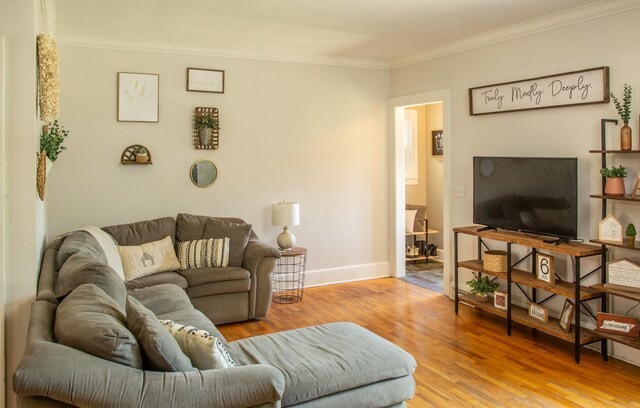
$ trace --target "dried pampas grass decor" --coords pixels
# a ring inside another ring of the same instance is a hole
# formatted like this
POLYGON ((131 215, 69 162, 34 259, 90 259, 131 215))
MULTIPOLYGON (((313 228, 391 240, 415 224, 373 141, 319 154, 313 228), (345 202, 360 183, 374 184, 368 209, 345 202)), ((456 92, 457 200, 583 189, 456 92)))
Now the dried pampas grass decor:
POLYGON ((39 88, 40 120, 50 122, 58 118, 59 106, 59 61, 57 45, 53 37, 47 34, 39 34, 37 37, 39 88))

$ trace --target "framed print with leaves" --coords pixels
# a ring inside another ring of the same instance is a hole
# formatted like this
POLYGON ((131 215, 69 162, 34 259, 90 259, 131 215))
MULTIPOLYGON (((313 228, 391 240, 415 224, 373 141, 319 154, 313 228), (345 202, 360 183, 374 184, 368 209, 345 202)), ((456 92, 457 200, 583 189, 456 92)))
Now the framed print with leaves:
POLYGON ((119 72, 118 77, 117 121, 122 122, 158 122, 159 116, 159 74, 150 74, 119 72))
POLYGON ((187 68, 187 91, 217 93, 224 93, 224 76, 225 72, 222 70, 207 69, 191 68, 187 68))
POLYGON ((442 156, 443 154, 443 130, 435 130, 433 131, 432 132, 432 155, 437 156, 442 156))

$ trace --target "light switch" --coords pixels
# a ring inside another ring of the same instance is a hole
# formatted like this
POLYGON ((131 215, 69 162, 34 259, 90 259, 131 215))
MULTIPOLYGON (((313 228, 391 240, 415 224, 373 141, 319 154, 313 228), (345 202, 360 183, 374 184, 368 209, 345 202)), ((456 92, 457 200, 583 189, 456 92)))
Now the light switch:
POLYGON ((456 197, 463 198, 465 197, 465 190, 463 185, 458 185, 456 188, 456 197))

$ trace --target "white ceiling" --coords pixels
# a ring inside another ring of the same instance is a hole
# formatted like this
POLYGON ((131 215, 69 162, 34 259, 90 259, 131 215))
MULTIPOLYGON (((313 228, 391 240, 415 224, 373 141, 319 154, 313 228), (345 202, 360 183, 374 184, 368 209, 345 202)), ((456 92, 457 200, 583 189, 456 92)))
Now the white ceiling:
POLYGON ((639 0, 177 0, 53 0, 55 6, 46 11, 55 13, 55 33, 60 44, 85 45, 179 51, 225 56, 332 63, 378 67, 397 66, 416 62, 454 51, 571 23, 638 6, 639 0))

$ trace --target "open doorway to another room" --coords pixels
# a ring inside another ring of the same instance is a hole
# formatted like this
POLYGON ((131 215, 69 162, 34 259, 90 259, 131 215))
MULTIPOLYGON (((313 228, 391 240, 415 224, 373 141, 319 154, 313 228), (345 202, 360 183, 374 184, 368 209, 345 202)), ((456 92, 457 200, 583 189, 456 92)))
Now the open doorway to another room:
POLYGON ((443 205, 444 179, 443 146, 443 102, 420 105, 404 108, 405 183, 405 276, 402 280, 443 294, 443 205))

